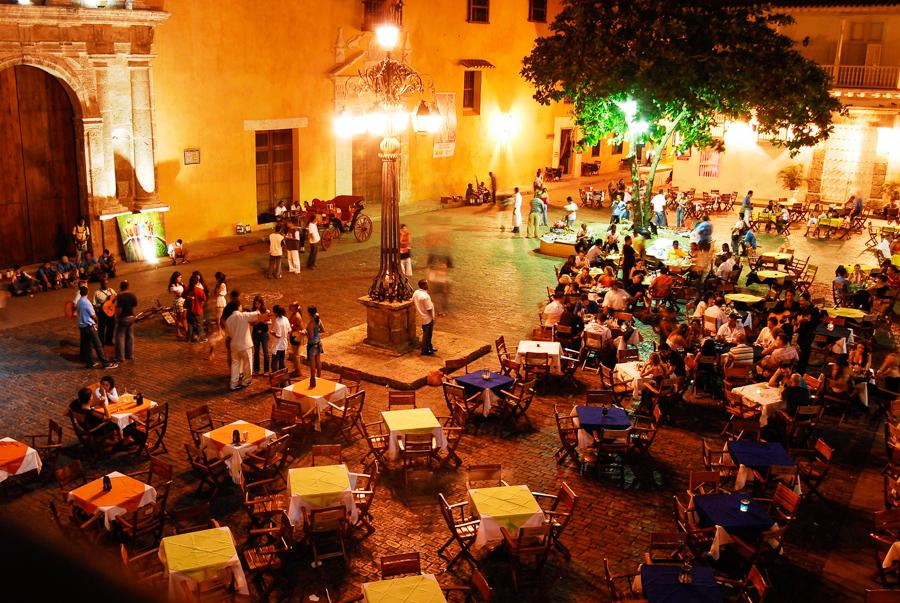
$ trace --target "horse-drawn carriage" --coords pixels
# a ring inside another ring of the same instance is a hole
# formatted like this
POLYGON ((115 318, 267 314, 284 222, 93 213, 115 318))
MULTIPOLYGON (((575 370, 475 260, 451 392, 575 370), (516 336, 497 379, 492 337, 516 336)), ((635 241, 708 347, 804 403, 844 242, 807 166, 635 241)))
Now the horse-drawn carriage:
POLYGON ((324 250, 328 249, 334 239, 340 239, 343 233, 352 231, 357 241, 362 242, 366 241, 371 237, 373 227, 371 218, 363 213, 364 205, 363 197, 355 195, 339 195, 329 201, 313 199, 311 204, 305 202, 305 207, 307 222, 315 221, 320 232, 321 245, 324 250))

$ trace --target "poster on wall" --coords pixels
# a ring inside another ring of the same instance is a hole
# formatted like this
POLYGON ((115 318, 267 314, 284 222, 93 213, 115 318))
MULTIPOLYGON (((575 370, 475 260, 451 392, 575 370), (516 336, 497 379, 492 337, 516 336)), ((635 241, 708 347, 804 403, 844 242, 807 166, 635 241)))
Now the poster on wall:
POLYGON ((118 215, 117 221, 125 252, 125 259, 129 262, 140 261, 162 257, 167 254, 167 247, 164 227, 162 223, 162 214, 158 212, 118 215))
POLYGON ((457 130, 456 97, 456 93, 435 93, 435 100, 439 112, 442 118, 442 123, 441 128, 434 136, 434 143, 433 158, 439 158, 449 157, 454 156, 457 130))

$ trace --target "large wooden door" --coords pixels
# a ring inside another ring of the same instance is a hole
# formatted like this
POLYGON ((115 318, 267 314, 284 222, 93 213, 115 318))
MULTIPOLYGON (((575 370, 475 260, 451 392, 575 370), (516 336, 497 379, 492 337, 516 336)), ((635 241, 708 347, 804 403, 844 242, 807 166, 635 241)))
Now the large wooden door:
POLYGON ((380 138, 368 136, 355 136, 352 142, 353 157, 352 162, 352 194, 363 196, 368 207, 375 207, 381 203, 382 161, 379 155, 380 138))
POLYGON ((59 81, 47 72, 31 66, 16 66, 0 72, 0 268, 16 263, 25 264, 58 257, 71 251, 70 233, 79 216, 78 173, 76 162, 73 110, 67 93, 59 81))

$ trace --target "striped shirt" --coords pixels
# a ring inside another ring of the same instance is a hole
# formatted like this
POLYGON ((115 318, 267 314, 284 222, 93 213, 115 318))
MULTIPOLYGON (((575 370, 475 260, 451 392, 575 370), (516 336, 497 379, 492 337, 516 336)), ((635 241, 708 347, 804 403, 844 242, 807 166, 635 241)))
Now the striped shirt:
POLYGON ((735 365, 749 365, 753 363, 754 359, 754 351, 753 347, 745 344, 738 344, 731 349, 728 353, 731 357, 735 365))

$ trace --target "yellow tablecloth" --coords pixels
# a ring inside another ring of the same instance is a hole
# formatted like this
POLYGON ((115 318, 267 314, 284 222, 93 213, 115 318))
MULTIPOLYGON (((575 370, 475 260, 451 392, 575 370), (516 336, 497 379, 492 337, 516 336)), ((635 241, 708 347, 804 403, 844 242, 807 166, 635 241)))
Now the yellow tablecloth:
POLYGON ((900 254, 894 254, 891 259, 891 263, 896 266, 900 266, 900 254))
POLYGON ((756 303, 763 300, 764 298, 754 295, 750 294, 738 293, 730 293, 725 295, 725 299, 732 302, 751 303, 756 303))
POLYGON ((828 308, 827 311, 830 316, 837 317, 855 319, 862 319, 867 315, 864 311, 852 308, 828 308))
POLYGON ((844 222, 842 218, 826 218, 818 221, 818 225, 826 227, 837 228, 842 226, 844 222))
POLYGON ((235 546, 233 537, 228 527, 222 527, 171 536, 162 539, 159 549, 159 557, 169 573, 169 585, 170 595, 176 595, 180 584, 185 583, 188 587, 199 581, 211 579, 220 572, 227 571, 234 575, 236 589, 243 594, 249 594, 247 584, 235 546))
POLYGON ((513 533, 522 527, 540 526, 543 521, 543 512, 527 486, 518 485, 475 489, 471 489, 468 493, 470 502, 482 521, 476 537, 475 546, 483 546, 489 542, 502 540, 501 527, 513 533))
POLYGON ((364 583, 362 587, 364 598, 367 603, 446 603, 446 599, 443 594, 438 583, 432 574, 402 577, 374 582, 364 583))
POLYGON ((793 254, 780 252, 767 252, 760 255, 761 258, 774 260, 775 261, 784 261, 793 259, 793 254))
POLYGON ((430 408, 416 408, 412 409, 382 412, 383 419, 389 431, 388 456, 392 459, 399 458, 399 447, 398 442, 401 435, 412 434, 432 433, 438 448, 444 449, 446 445, 440 424, 430 408))
POLYGON ((768 220, 773 222, 777 219, 777 215, 773 213, 772 214, 765 212, 759 212, 755 214, 754 221, 764 221, 768 220))
POLYGON ((351 519, 355 521, 356 510, 352 493, 355 477, 350 473, 345 464, 327 466, 292 468, 288 472, 288 479, 291 497, 288 512, 289 518, 294 525, 301 521, 304 508, 311 509, 317 509, 342 504, 347 508, 351 515, 351 519))
POLYGON ((776 279, 784 279, 787 275, 787 273, 782 271, 776 270, 757 270, 757 275, 761 280, 776 279))

